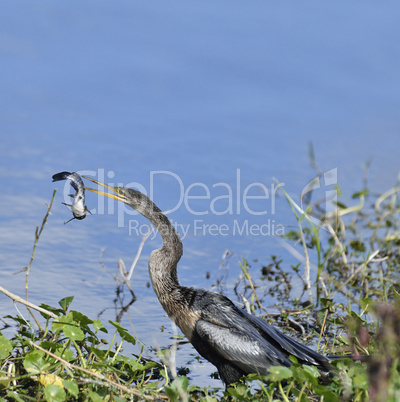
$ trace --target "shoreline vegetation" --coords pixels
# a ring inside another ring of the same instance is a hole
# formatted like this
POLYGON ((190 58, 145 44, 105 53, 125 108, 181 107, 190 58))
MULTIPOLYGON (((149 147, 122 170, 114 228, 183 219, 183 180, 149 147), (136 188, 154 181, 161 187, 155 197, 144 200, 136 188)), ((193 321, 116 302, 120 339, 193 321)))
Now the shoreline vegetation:
MULTIPOLYGON (((242 259, 239 263, 242 273, 234 288, 240 304, 250 312, 264 318, 300 341, 314 346, 321 353, 343 357, 332 362, 335 369, 329 381, 322 381, 317 368, 297 364, 294 358, 292 367, 272 367, 267 378, 251 375, 228 388, 199 388, 186 377, 191 367, 177 369, 173 363, 174 348, 158 352, 158 361, 147 360, 141 355, 123 356, 123 343, 141 343, 117 322, 110 321, 106 324, 73 310, 73 296, 63 298, 56 307, 45 305, 36 306, 29 302, 29 275, 35 251, 55 197, 55 191, 41 225, 36 228, 34 245, 29 265, 23 270, 26 274, 25 299, 0 286, 0 291, 14 300, 14 305, 25 305, 29 312, 1 317, 5 327, 13 325, 15 332, 9 339, 0 333, 0 401, 57 401, 80 400, 103 401, 157 400, 199 400, 214 401, 228 399, 242 401, 252 400, 337 401, 393 401, 400 400, 400 202, 399 198, 400 184, 396 183, 394 187, 379 195, 372 195, 366 188, 354 194, 355 206, 349 207, 340 201, 340 189, 336 187, 338 198, 335 211, 326 214, 321 208, 321 201, 309 202, 305 210, 300 208, 283 187, 279 188, 292 209, 297 228, 284 234, 285 248, 297 256, 302 249, 298 264, 290 267, 278 256, 271 256, 267 265, 242 259), (279 313, 270 314, 263 306, 263 299, 273 297, 277 302, 279 313), (292 282, 295 278, 303 284, 303 295, 292 296, 292 282), (108 344, 101 337, 101 333, 114 332, 112 341, 108 344)), ((135 299, 129 280, 131 274, 120 260, 120 287, 125 284, 135 299)), ((222 279, 230 255, 227 251, 219 271, 222 279)), ((146 238, 144 237, 135 260, 137 261, 146 238)))

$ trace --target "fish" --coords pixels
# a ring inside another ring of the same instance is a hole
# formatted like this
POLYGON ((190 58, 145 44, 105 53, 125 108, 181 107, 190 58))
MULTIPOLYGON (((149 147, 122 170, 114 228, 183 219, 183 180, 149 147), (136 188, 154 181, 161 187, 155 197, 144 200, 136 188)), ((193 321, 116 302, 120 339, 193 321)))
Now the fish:
POLYGON ((72 172, 72 173, 64 171, 56 174, 52 175, 53 182, 64 180, 71 180, 71 185, 75 191, 75 195, 71 194, 69 196, 73 198, 73 204, 61 203, 70 207, 73 215, 73 218, 63 223, 66 224, 72 220, 75 219, 81 220, 85 218, 87 213, 91 213, 85 204, 85 190, 82 178, 78 173, 72 172))

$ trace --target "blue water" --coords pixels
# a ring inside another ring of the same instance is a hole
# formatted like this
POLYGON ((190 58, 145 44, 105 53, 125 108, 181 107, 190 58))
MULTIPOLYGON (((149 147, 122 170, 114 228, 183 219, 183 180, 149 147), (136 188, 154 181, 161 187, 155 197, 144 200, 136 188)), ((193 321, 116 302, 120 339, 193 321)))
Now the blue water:
MULTIPOLYGON (((229 296, 239 273, 238 261, 242 256, 265 263, 271 254, 282 255, 288 266, 297 260, 284 249, 275 233, 249 233, 244 224, 289 230, 295 222, 282 195, 272 198, 275 177, 298 202, 302 190, 316 175, 309 162, 308 145, 312 141, 319 166, 323 172, 337 168, 338 182, 349 204, 352 192, 362 189, 365 164, 372 159, 367 182, 372 191, 383 192, 395 183, 400 167, 400 101, 399 5, 394 1, 383 4, 368 2, 303 3, 291 2, 194 2, 172 1, 167 3, 137 2, 33 2, 4 3, 0 17, 0 127, 1 227, 0 284, 23 297, 25 274, 12 275, 28 264, 33 244, 35 226, 40 224, 54 188, 58 188, 55 204, 39 243, 29 280, 30 301, 55 305, 60 298, 75 294, 73 307, 94 318, 105 309, 101 320, 114 319, 115 282, 98 261, 103 248, 102 261, 113 274, 121 257, 129 267, 142 238, 131 227, 141 228, 147 221, 91 194, 86 195, 89 208, 98 211, 114 207, 114 213, 102 213, 62 225, 72 215, 62 203, 70 188, 51 183, 52 174, 65 170, 102 174, 108 183, 135 184, 152 196, 162 210, 175 210, 168 216, 189 231, 184 237, 184 253, 179 270, 182 284, 208 288, 216 281, 219 264, 226 249, 234 253, 227 285, 229 296)), ((147 256, 160 245, 160 238, 148 239, 131 281, 138 299, 122 322, 150 346, 171 344, 172 328, 148 284, 147 256)), ((219 384, 208 377, 214 368, 206 362, 191 361, 196 352, 187 344, 178 350, 178 366, 190 362, 191 377, 196 385, 219 384)), ((0 315, 16 314, 11 300, 0 294, 0 315)))

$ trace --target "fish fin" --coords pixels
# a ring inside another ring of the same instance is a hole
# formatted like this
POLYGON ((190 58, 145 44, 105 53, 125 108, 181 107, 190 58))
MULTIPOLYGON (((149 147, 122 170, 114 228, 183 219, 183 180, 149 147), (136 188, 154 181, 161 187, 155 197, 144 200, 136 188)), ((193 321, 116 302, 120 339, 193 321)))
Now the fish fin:
POLYGON ((65 222, 64 221, 64 225, 77 218, 74 217, 69 220, 65 222))

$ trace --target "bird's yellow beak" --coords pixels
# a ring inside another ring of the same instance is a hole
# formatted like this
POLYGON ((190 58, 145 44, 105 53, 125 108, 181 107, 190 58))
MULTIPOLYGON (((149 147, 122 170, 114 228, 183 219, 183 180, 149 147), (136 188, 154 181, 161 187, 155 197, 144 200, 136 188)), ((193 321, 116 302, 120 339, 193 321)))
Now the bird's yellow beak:
POLYGON ((111 186, 104 183, 102 183, 96 180, 83 175, 82 176, 82 177, 90 181, 108 189, 114 192, 115 193, 104 192, 100 190, 92 189, 93 188, 83 187, 87 190, 91 191, 95 193, 100 194, 118 201, 126 202, 127 200, 126 195, 125 197, 123 188, 111 186))

